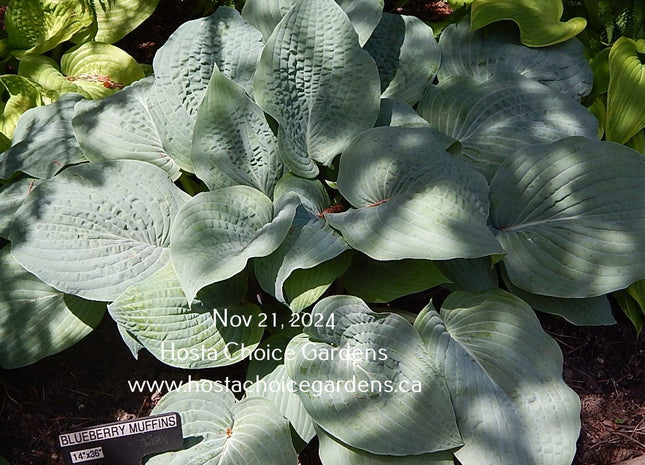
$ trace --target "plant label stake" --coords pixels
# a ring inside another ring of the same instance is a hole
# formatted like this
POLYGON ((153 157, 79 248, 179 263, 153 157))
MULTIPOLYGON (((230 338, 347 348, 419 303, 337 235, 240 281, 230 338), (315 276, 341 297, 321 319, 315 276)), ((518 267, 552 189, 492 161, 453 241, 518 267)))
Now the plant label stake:
POLYGON ((183 444, 183 438, 179 413, 165 413, 163 414, 95 426, 59 435, 59 444, 63 454, 64 464, 69 465, 81 464, 88 465, 98 464, 111 465, 130 465, 141 464, 143 457, 152 454, 180 449, 183 444))

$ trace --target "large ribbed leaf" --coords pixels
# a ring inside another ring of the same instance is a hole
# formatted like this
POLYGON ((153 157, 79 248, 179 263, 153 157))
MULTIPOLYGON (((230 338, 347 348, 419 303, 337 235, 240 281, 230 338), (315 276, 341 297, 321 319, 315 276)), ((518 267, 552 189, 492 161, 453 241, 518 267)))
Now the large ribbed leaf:
POLYGON ((440 315, 430 306, 419 315, 414 325, 446 380, 457 417, 459 427, 465 445, 454 454, 463 465, 569 465, 573 459, 580 427, 580 409, 578 396, 562 381, 562 355, 558 346, 542 329, 532 309, 520 299, 500 290, 491 290, 478 293, 462 291, 451 294, 444 303, 440 315))
POLYGON ((584 55, 584 47, 578 39, 572 39, 560 44, 538 49, 533 49, 520 45, 516 28, 507 27, 502 23, 483 31, 471 32, 468 18, 464 18, 459 23, 450 25, 443 30, 439 40, 442 57, 441 66, 438 73, 439 81, 454 75, 471 76, 480 81, 486 81, 497 73, 505 71, 515 72, 541 83, 558 92, 579 100, 591 91, 593 80, 593 73, 584 55))
POLYGON ((560 21, 564 10, 562 0, 474 0, 471 7, 471 30, 477 30, 493 22, 504 20, 510 20, 516 23, 519 28, 521 41, 524 45, 535 47, 547 46, 563 42, 576 36, 586 27, 587 22, 584 18, 578 17, 571 18, 565 22, 560 21))
POLYGON ((355 207, 344 213, 330 213, 325 215, 330 225, 339 230, 352 247, 377 260, 397 260, 406 258, 429 259, 474 258, 503 252, 486 225, 488 213, 488 185, 481 175, 443 150, 443 144, 435 139, 432 130, 420 128, 392 127, 380 127, 366 131, 356 138, 341 157, 338 180, 339 191, 355 207))
POLYGON ((645 56, 645 39, 636 41, 626 37, 620 37, 613 46, 609 55, 609 69, 610 77, 607 98, 607 112, 606 131, 607 139, 621 144, 626 142, 645 127, 645 114, 642 103, 645 99, 645 66, 643 56, 645 56))
POLYGON ((281 302, 287 303, 283 287, 285 282, 294 271, 313 268, 320 264, 336 257, 349 248, 344 239, 325 222, 322 212, 331 205, 329 197, 322 184, 316 180, 307 180, 288 174, 278 183, 275 194, 277 199, 292 192, 298 195, 300 199, 300 205, 296 210, 293 224, 284 241, 277 250, 267 257, 259 258, 254 261, 255 273, 259 283, 265 291, 273 295, 281 302))
POLYGON ((280 123, 278 138, 281 156, 290 171, 299 176, 313 178, 318 174, 317 162, 327 165, 346 147, 354 136, 372 126, 378 115, 380 87, 377 67, 370 55, 359 46, 355 32, 347 16, 333 0, 298 1, 286 15, 270 37, 261 56, 254 82, 257 103, 280 123))
POLYGON ((243 87, 215 69, 198 112, 194 130, 191 159, 196 173, 208 186, 211 190, 234 185, 246 185, 257 188, 271 198, 277 180, 282 176, 283 169, 277 150, 277 140, 270 127, 261 108, 248 97, 243 87))
POLYGON ((107 43, 114 43, 118 41, 135 29, 154 12, 159 0, 95 0, 94 2, 96 19, 98 24, 98 30, 95 39, 97 41, 107 43))
POLYGON ((493 265, 490 257, 484 257, 473 259, 457 259, 435 262, 438 269, 449 279, 451 283, 443 286, 451 290, 458 290, 477 291, 490 289, 499 287, 497 272, 493 265))
POLYGON ((0 365, 4 368, 16 368, 34 363, 42 358, 59 352, 74 344, 91 332, 100 322, 105 312, 105 304, 87 301, 73 296, 65 295, 42 282, 26 271, 14 260, 7 245, 0 252, 0 321, 0 365))
POLYGON ((24 178, 0 188, 0 237, 9 239, 11 225, 15 213, 35 186, 42 181, 28 178, 24 178))
POLYGON ((67 94, 52 104, 27 110, 18 121, 15 129, 11 148, 0 155, 0 178, 8 178, 17 171, 23 172, 30 176, 38 178, 50 178, 65 166, 82 162, 86 159, 75 138, 72 130, 71 121, 75 105, 83 97, 77 94, 67 94))
POLYGON ((151 413, 178 412, 181 417, 184 440, 184 449, 177 452, 169 452, 152 457, 146 463, 151 465, 294 465, 298 463, 297 456, 292 444, 289 429, 289 423, 282 416, 273 403, 263 397, 257 397, 236 401, 235 395, 224 385, 205 380, 191 382, 165 395, 151 413))
POLYGON ((147 163, 123 160, 119 161, 77 165, 42 183, 34 189, 17 212, 12 225, 12 253, 19 263, 49 285, 64 292, 95 300, 113 301, 129 286, 146 278, 164 266, 170 258, 169 241, 172 221, 188 196, 175 186, 164 171, 147 163))
POLYGON ((320 459, 323 465, 336 465, 340 464, 347 465, 453 465, 453 451, 444 451, 428 454, 402 456, 382 455, 371 454, 365 451, 347 446, 338 439, 331 436, 319 427, 316 430, 319 442, 319 453, 320 459))
POLYGON ((77 93, 82 95, 87 98, 100 98, 113 92, 106 88, 102 89, 98 88, 87 89, 68 79, 62 73, 58 64, 54 60, 47 56, 26 56, 20 61, 19 68, 19 75, 26 77, 34 81, 49 92, 59 96, 68 93, 77 93))
POLYGON ((306 334, 293 339, 287 348, 293 350, 294 356, 285 362, 289 376, 300 388, 297 392, 306 409, 316 423, 333 436, 340 438, 349 446, 382 455, 414 455, 450 449, 461 444, 449 396, 443 381, 433 369, 420 337, 403 317, 391 313, 375 314, 360 299, 350 296, 333 296, 323 300, 314 307, 312 314, 322 316, 322 321, 335 320, 335 327, 307 327, 306 334))
MULTIPOLYGON (((419 127, 429 127, 429 123, 424 119, 407 103, 392 99, 384 98, 381 101, 379 114, 374 126, 396 126, 419 127)), ((437 134, 443 134, 438 131, 437 134)))
POLYGON ((244 278, 236 278, 206 287, 198 295, 196 301, 189 305, 172 265, 168 264, 149 278, 130 287, 108 307, 111 316, 123 329, 162 362, 172 366, 194 369, 230 365, 247 357, 260 341, 264 330, 259 324, 259 309, 253 305, 241 304, 246 285, 244 278))
POLYGON ((597 121, 588 110, 570 98, 564 96, 541 84, 514 73, 499 73, 492 79, 481 83, 474 78, 457 76, 444 79, 436 86, 429 87, 419 107, 420 114, 435 128, 458 140, 462 145, 461 157, 470 163, 490 180, 498 167, 508 155, 520 148, 531 144, 553 142, 568 136, 596 137, 597 121))
POLYGON ((576 137, 549 144, 530 146, 515 153, 501 166, 491 184, 491 221, 498 239, 508 254, 504 260, 510 280, 517 286, 533 293, 565 298, 598 296, 622 288, 645 276, 645 189, 645 159, 641 154, 621 145, 576 137))
POLYGON ((87 0, 10 0, 5 17, 5 25, 10 45, 15 55, 21 57, 27 54, 38 55, 43 53, 70 39, 76 34, 89 28, 94 20, 91 6, 87 0))
POLYGON ((176 30, 163 47, 157 51, 153 63, 155 82, 151 94, 151 112, 156 125, 161 128, 166 139, 163 146, 183 170, 193 171, 190 158, 193 130, 198 109, 214 69, 218 68, 223 74, 243 86, 250 94, 252 78, 259 55, 263 45, 260 33, 242 19, 234 9, 220 6, 211 16, 185 23, 176 30))
POLYGON ((6 91, 8 97, 2 109, 2 114, 0 118, 0 131, 6 138, 11 139, 19 118, 26 110, 37 106, 44 105, 51 102, 43 88, 36 83, 22 76, 11 74, 0 76, 0 90, 6 91))
POLYGON ((401 100, 413 105, 420 100, 426 87, 434 78, 441 62, 441 53, 431 28, 416 17, 384 13, 378 26, 364 47, 375 60, 378 66, 381 82, 382 97, 401 100))
MULTIPOLYGON (((282 18, 298 0, 246 0, 242 13, 246 20, 262 32, 265 39, 269 37, 282 18)), ((379 22, 383 9, 384 4, 383 0, 335 0, 348 16, 357 32, 361 46, 367 41, 379 22)))
POLYGON ((295 213, 297 198, 293 195, 279 208, 274 208, 271 200, 259 191, 247 186, 232 186, 214 191, 197 194, 182 208, 175 222, 171 235, 172 258, 183 290, 191 303, 198 290, 209 284, 225 280, 242 271, 250 258, 266 256, 276 250, 288 233, 295 213))
POLYGON ((77 140, 87 157, 92 161, 123 159, 140 160, 157 166, 167 172, 172 179, 179 178, 180 169, 164 150, 162 137, 153 122, 149 110, 147 96, 154 78, 148 78, 130 86, 114 95, 102 100, 80 102, 75 109, 74 118, 72 122, 77 140))

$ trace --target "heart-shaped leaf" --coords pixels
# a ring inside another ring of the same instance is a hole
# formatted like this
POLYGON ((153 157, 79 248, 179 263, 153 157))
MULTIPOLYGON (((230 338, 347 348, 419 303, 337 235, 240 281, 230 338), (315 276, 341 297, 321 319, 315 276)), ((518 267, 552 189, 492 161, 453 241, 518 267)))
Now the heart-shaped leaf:
POLYGON ((355 32, 347 16, 333 0, 298 1, 275 29, 262 53, 254 81, 256 102, 279 123, 278 143, 285 165, 296 175, 313 179, 319 172, 316 162, 328 165, 346 147, 354 136, 373 125, 379 110, 380 82, 376 65, 368 53, 359 46, 355 32))
POLYGON ((645 207, 641 201, 645 196, 645 159, 641 154, 621 145, 577 137, 572 137, 550 144, 529 146, 508 157, 495 176, 490 186, 491 222, 498 239, 507 252, 504 262, 510 279, 513 284, 532 293, 565 298, 594 297, 623 288, 645 276, 645 207))
POLYGON ((98 24, 98 28, 95 40, 101 42, 112 44, 120 40, 136 28, 153 13, 160 0, 111 0, 107 1, 94 1, 96 20, 98 24))
POLYGON ((580 406, 578 397, 562 380, 562 355, 556 342, 545 333, 531 308, 518 298, 498 289, 476 293, 462 291, 451 294, 444 303, 440 315, 431 307, 425 309, 417 318, 415 325, 449 388, 464 446, 454 454, 463 465, 513 465, 517 464, 568 465, 573 459, 580 427, 580 406))
POLYGON ((307 327, 306 334, 293 339, 286 350, 293 349, 294 358, 284 361, 289 375, 299 388, 297 393, 313 420, 327 432, 352 447, 381 455, 414 455, 454 448, 461 443, 449 397, 443 381, 434 370, 419 336, 405 319, 397 314, 374 314, 360 299, 350 296, 333 296, 322 300, 313 309, 312 316, 321 315, 323 321, 335 321, 335 327, 307 327))
POLYGON ((11 226, 15 213, 35 186, 42 181, 28 178, 24 178, 10 184, 0 187, 0 237, 8 239, 10 234, 11 226))
POLYGON ((496 270, 490 257, 484 257, 473 259, 457 259, 435 262, 438 269, 450 280, 450 284, 446 284, 445 287, 451 290, 458 290, 477 291, 490 289, 499 287, 499 283, 496 270))
POLYGON ((44 89, 36 83, 22 76, 12 74, 0 76, 0 88, 7 92, 8 96, 2 109, 2 114, 0 118, 0 132, 10 140, 12 137, 19 118, 25 111, 31 108, 47 104, 51 102, 44 89))
POLYGON ((339 230, 352 247, 377 260, 397 260, 406 258, 443 260, 454 258, 470 258, 503 253, 486 224, 488 213, 488 185, 481 175, 443 150, 442 143, 433 138, 434 132, 423 128, 379 127, 364 132, 354 139, 341 158, 338 179, 338 189, 354 208, 342 213, 327 213, 325 217, 331 226, 339 230))
POLYGON ((118 161, 77 165, 38 185, 31 193, 16 213, 12 226, 12 254, 21 265, 51 286, 64 292, 93 300, 112 301, 131 285, 148 277, 164 266, 170 258, 169 242, 171 225, 182 204, 186 201, 188 196, 175 186, 164 171, 147 163, 136 161, 122 160, 118 161))

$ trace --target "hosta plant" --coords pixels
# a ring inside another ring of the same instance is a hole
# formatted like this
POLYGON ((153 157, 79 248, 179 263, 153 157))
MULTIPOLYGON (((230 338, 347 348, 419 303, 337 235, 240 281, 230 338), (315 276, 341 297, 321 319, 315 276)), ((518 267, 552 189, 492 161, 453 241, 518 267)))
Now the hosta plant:
POLYGON ((169 365, 186 368, 216 367, 250 359, 244 399, 237 400, 226 384, 201 380, 169 393, 154 410, 181 412, 186 440, 184 450, 153 457, 149 463, 297 464, 296 450, 317 435, 323 464, 449 464, 456 456, 461 464, 569 464, 580 428, 578 397, 562 382, 562 354, 553 340, 542 330, 534 310, 556 314, 578 324, 598 325, 614 323, 606 295, 645 278, 645 158, 628 147, 598 140, 598 121, 579 101, 593 88, 592 72, 576 39, 539 49, 521 46, 516 29, 469 31, 468 19, 445 28, 437 42, 431 28, 414 18, 383 13, 379 0, 285 0, 271 2, 248 0, 241 12, 222 6, 212 16, 183 24, 156 55, 152 75, 99 102, 71 94, 51 105, 30 110, 18 121, 18 139, 0 158, 0 233, 7 243, 1 252, 0 363, 7 368, 23 366, 69 346, 95 328, 106 309, 133 355, 144 349, 169 365), (439 286, 451 292, 445 300, 395 299, 439 286))

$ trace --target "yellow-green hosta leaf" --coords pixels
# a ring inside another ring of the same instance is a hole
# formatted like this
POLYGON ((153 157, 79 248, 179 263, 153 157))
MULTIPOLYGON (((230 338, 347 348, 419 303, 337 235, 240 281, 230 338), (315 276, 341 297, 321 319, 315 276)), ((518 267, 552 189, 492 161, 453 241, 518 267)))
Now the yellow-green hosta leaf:
POLYGON ((334 327, 310 326, 305 329, 306 333, 295 337, 287 346, 294 356, 284 361, 290 378, 300 386, 306 385, 311 388, 298 390, 297 394, 314 422, 334 437, 340 438, 349 446, 379 455, 416 455, 453 449, 462 443, 457 429, 451 400, 443 380, 436 371, 419 335, 404 317, 391 313, 375 313, 359 298, 351 296, 332 296, 319 301, 312 311, 313 321, 334 321, 334 327))
POLYGON ((145 77, 141 68, 131 56, 119 48, 112 45, 98 42, 88 42, 71 49, 61 57, 61 71, 66 78, 85 90, 93 98, 100 98, 112 94, 135 81, 145 77))
POLYGON ((11 0, 6 11, 5 22, 9 43, 14 55, 21 58, 27 55, 39 55, 70 39, 75 35, 91 27, 95 20, 90 2, 86 0, 11 0))
POLYGON ((627 146, 634 149, 640 153, 645 155, 645 129, 640 131, 628 141, 624 144, 627 146))
POLYGON ((230 365, 247 357, 256 348, 265 330, 259 324, 260 310, 254 305, 241 303, 246 286, 245 277, 236 277, 204 288, 197 296, 197 300, 190 305, 182 290, 172 264, 167 265, 151 276, 127 289, 108 308, 110 314, 123 330, 165 364, 188 369, 199 369, 230 365))
POLYGON ((272 402, 262 397, 248 398, 238 401, 230 390, 222 384, 203 379, 199 381, 192 381, 165 395, 151 413, 179 412, 181 418, 183 435, 185 439, 183 450, 155 455, 145 463, 152 465, 298 465, 298 459, 292 443, 288 422, 272 402))
POLYGON ((621 309, 631 322, 635 329, 637 337, 639 336, 645 323, 645 312, 638 301, 633 298, 626 290, 619 290, 612 294, 618 303, 621 309))
POLYGON ((94 0, 96 19, 98 25, 98 29, 94 40, 101 42, 112 44, 120 40, 136 28, 153 13, 160 0, 94 0))
POLYGON ((109 90, 106 88, 86 88, 81 86, 76 83, 74 78, 70 79, 62 74, 58 65, 52 58, 45 56, 26 56, 20 61, 19 68, 19 74, 34 81, 47 91, 52 93, 57 96, 67 93, 77 93, 82 95, 87 98, 102 98, 109 90))
POLYGON ((562 354, 556 342, 545 333, 532 309, 524 301, 498 289, 475 293, 460 290, 448 296, 439 314, 430 304, 420 313, 414 324, 439 372, 447 384, 464 444, 455 454, 462 465, 514 465, 518 464, 569 465, 573 459, 580 430, 580 401, 575 393, 562 380, 562 354))
POLYGON ((70 295, 66 295, 47 285, 25 270, 18 264, 9 252, 9 245, 0 250, 0 281, 2 285, 0 294, 0 365, 4 368, 16 368, 34 363, 42 358, 59 352, 76 343, 97 327, 105 312, 105 304, 87 301, 70 295))
POLYGON ((471 7, 471 30, 478 30, 491 23, 503 20, 511 20, 519 26, 521 42, 525 45, 532 47, 543 47, 563 42, 576 36, 586 27, 587 22, 584 18, 576 17, 564 22, 560 21, 563 11, 562 0, 474 0, 471 7))
POLYGON ((627 37, 621 37, 613 45, 609 54, 609 86, 607 96, 607 118, 605 131, 607 140, 624 144, 645 127, 645 109, 642 104, 645 99, 645 57, 645 39, 636 41, 627 37))
POLYGON ((0 83, 4 95, 8 94, 8 98, 5 102, 0 120, 0 132, 10 139, 13 137, 13 133, 19 118, 26 111, 31 108, 47 104, 51 101, 44 89, 34 81, 18 75, 9 74, 0 76, 0 83))

